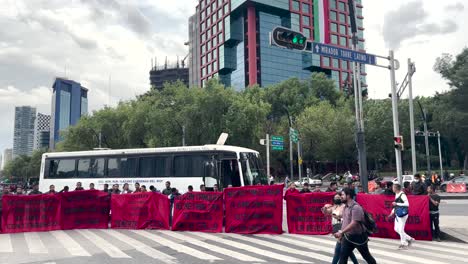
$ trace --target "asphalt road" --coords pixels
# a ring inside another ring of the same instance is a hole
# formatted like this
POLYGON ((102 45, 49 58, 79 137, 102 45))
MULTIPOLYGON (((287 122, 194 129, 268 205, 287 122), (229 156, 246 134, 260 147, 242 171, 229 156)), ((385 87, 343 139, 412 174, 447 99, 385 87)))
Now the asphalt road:
MULTIPOLYGON (((441 215, 452 216, 467 216, 468 218, 468 200, 443 200, 439 206, 439 210, 441 215)), ((468 222, 467 224, 467 229, 468 227, 468 222)))

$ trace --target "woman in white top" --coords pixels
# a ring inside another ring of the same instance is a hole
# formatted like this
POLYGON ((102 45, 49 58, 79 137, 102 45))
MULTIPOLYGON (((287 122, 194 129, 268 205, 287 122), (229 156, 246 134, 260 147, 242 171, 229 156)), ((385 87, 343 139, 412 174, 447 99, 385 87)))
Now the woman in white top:
POLYGON ((408 218, 409 207, 409 203, 408 199, 406 195, 402 190, 401 184, 393 184, 393 191, 395 194, 395 200, 392 204, 393 208, 390 217, 395 216, 394 226, 394 230, 399 234, 401 242, 398 249, 408 249, 408 247, 415 240, 411 237, 405 232, 405 225, 408 218))
MULTIPOLYGON (((342 203, 341 196, 338 192, 334 197, 333 201, 333 205, 327 204, 322 208, 322 212, 326 215, 332 215, 332 233, 335 233, 341 230, 341 223, 343 212, 346 203, 342 203)), ((332 264, 336 264, 339 262, 341 247, 341 242, 338 240, 335 247, 334 258, 333 256, 332 264)), ((352 252, 350 258, 353 264, 359 264, 354 254, 352 252)))

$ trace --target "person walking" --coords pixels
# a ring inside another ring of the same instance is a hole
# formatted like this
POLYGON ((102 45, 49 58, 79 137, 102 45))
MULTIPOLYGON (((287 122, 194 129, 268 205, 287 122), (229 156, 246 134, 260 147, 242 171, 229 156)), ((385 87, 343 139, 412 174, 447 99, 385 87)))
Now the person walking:
POLYGON ((441 200, 440 196, 436 194, 433 187, 432 186, 428 186, 427 188, 427 192, 429 197, 429 206, 430 214, 431 228, 433 240, 435 240, 439 242, 441 242, 440 236, 439 219, 439 205, 441 200))
MULTIPOLYGON (((342 202, 340 193, 336 193, 333 199, 333 205, 327 204, 322 208, 322 212, 326 215, 332 215, 332 234, 337 233, 342 227, 342 221, 343 211, 346 204, 342 202)), ((333 259, 331 264, 337 264, 340 258, 341 248, 341 244, 340 240, 337 240, 335 247, 333 259)), ((355 264, 359 264, 353 252, 351 252, 350 257, 351 261, 355 264)))
POLYGON ((405 231, 405 225, 408 218, 409 207, 409 203, 408 199, 406 195, 402 190, 401 184, 393 184, 393 190, 395 193, 395 200, 392 204, 393 208, 390 217, 395 217, 394 226, 394 230, 399 234, 400 238, 400 245, 398 249, 404 250, 409 248, 407 247, 411 245, 411 243, 415 241, 414 238, 410 237, 405 231))
POLYGON ((368 235, 362 224, 365 220, 364 211, 360 205, 354 200, 355 196, 355 193, 353 189, 347 187, 342 190, 341 195, 341 200, 345 202, 345 206, 343 212, 342 225, 342 229, 336 232, 334 236, 341 241, 341 249, 340 253, 339 264, 347 264, 350 256, 354 249, 357 249, 368 264, 376 264, 377 262, 371 254, 368 247, 368 235))

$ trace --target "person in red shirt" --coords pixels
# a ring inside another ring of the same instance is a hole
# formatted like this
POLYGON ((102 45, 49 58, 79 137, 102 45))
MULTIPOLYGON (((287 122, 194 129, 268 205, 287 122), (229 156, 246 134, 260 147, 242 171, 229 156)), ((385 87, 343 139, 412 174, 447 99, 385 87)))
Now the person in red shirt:
POLYGON ((290 183, 289 187, 286 191, 284 197, 285 201, 287 198, 287 196, 292 194, 295 193, 299 194, 300 193, 297 189, 295 183, 291 182, 293 183, 290 183))

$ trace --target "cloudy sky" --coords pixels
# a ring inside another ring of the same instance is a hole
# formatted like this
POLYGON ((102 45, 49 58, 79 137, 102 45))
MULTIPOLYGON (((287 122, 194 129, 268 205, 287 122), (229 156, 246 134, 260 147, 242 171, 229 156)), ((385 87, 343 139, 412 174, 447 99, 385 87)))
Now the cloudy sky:
MULTIPOLYGON (((183 44, 187 39, 187 18, 193 13, 197 0, 0 0, 0 125, 0 151, 13 145, 14 106, 31 105, 37 107, 39 112, 50 114, 51 86, 55 76, 63 76, 80 81, 89 91, 89 109, 95 110, 107 105, 115 105, 118 101, 133 98, 149 89, 148 73, 152 58, 157 57, 160 62, 167 56, 174 61, 177 55, 183 58, 188 51, 183 44)), ((430 96, 437 91, 441 92, 450 89, 432 69, 436 57, 443 53, 459 53, 468 41, 468 6, 463 0, 415 0, 411 1, 363 0, 366 46, 369 53, 387 55, 390 48, 394 49, 403 67, 397 74, 398 81, 404 77, 407 58, 411 57, 416 62, 417 72, 414 78, 415 95, 430 96)), ((385 98, 390 90, 388 71, 384 69, 367 67, 370 97, 385 98)))

